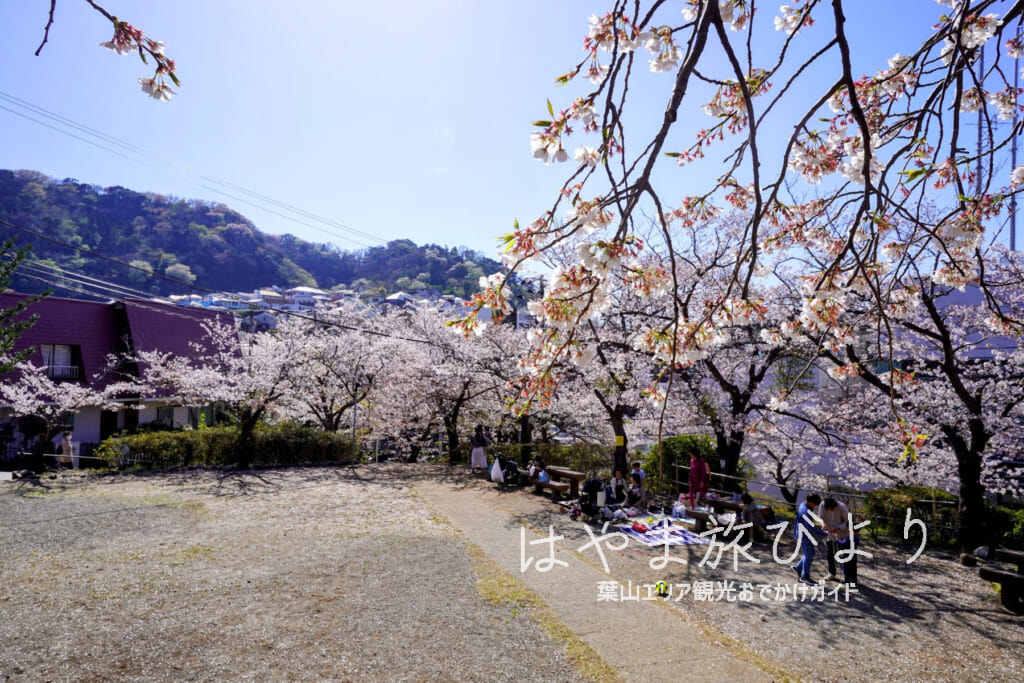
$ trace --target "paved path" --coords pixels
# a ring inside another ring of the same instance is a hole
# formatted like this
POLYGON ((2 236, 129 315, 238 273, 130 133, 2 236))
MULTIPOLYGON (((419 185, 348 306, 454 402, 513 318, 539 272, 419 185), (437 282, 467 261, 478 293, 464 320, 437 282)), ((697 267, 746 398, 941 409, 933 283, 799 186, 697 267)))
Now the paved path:
POLYGON ((576 552, 580 545, 576 540, 555 542, 554 558, 567 564, 553 566, 549 572, 538 572, 533 564, 525 572, 521 571, 522 553, 537 560, 550 557, 549 544, 530 545, 531 541, 547 538, 547 531, 524 527, 520 520, 523 507, 548 510, 555 524, 568 518, 554 514, 555 509, 550 501, 523 493, 515 494, 514 509, 489 484, 486 489, 473 482, 466 486, 445 482, 419 481, 414 490, 433 508, 447 517, 454 526, 503 568, 540 596, 566 626, 573 631, 607 663, 631 681, 676 681, 683 676, 719 681, 771 681, 772 676, 707 637, 701 628, 680 612, 656 601, 597 602, 598 584, 614 578, 581 558, 576 552), (525 528, 525 547, 521 536, 525 528))

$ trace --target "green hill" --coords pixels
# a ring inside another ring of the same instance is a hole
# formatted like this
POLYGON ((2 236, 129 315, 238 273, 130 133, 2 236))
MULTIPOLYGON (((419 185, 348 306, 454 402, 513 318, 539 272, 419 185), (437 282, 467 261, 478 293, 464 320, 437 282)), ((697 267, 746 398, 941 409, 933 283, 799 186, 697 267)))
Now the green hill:
MULTIPOLYGON (((479 276, 499 271, 500 264, 469 249, 430 245, 418 246, 410 240, 395 240, 384 246, 349 252, 330 245, 307 242, 290 235, 277 236, 261 232, 246 217, 223 204, 137 192, 118 186, 104 188, 69 179, 58 181, 37 172, 0 170, 0 220, 49 237, 48 241, 0 223, 0 237, 14 237, 19 245, 32 245, 31 258, 43 262, 32 270, 26 269, 14 277, 11 287, 23 292, 37 292, 47 287, 39 278, 71 284, 54 273, 53 267, 160 295, 190 293, 190 288, 159 276, 188 281, 201 288, 220 291, 248 291, 268 285, 291 286, 304 285, 330 289, 342 286, 382 287, 388 291, 434 288, 465 297, 477 289, 479 276), (134 270, 114 262, 132 263, 134 270)), ((74 295, 55 287, 56 295, 74 295)))

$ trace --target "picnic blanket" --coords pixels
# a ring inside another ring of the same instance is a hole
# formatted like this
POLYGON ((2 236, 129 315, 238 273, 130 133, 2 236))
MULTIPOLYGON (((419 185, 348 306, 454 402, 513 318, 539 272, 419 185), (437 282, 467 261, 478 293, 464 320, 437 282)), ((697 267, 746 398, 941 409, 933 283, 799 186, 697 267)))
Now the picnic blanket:
POLYGON ((704 544, 710 543, 709 539, 705 538, 672 523, 671 519, 665 518, 648 527, 647 531, 640 531, 634 528, 632 524, 619 526, 620 531, 630 537, 648 546, 663 546, 667 543, 671 546, 681 545, 704 544))

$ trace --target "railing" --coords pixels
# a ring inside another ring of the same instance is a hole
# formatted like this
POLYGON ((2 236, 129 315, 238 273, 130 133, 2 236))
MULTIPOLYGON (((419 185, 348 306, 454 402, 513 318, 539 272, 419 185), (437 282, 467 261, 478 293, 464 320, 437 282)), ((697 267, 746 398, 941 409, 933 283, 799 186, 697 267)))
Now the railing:
POLYGON ((47 367, 47 375, 50 379, 59 380, 74 380, 79 378, 79 367, 74 365, 51 365, 47 367))
MULTIPOLYGON (((806 487, 798 487, 799 491, 805 493, 817 493, 824 498, 831 496, 844 501, 855 517, 864 517, 864 501, 869 497, 864 493, 851 493, 847 491, 836 492, 828 489, 824 490, 806 487)), ((769 482, 728 475, 721 473, 713 472, 711 478, 728 479, 746 484, 755 484, 767 487, 781 488, 777 482, 769 482)), ((688 479, 682 482, 678 477, 679 470, 683 470, 688 474, 690 467, 684 464, 673 463, 677 474, 670 479, 678 492, 688 487, 688 479)), ((933 510, 933 516, 937 516, 934 512, 939 506, 958 506, 957 502, 945 500, 924 499, 913 502, 923 504, 930 504, 933 510)), ((941 532, 956 532, 957 528, 931 523, 928 528, 941 532)), ((708 490, 726 498, 732 496, 733 492, 712 488, 708 490)), ((772 503, 777 503, 793 509, 797 507, 797 503, 791 503, 785 500, 775 499, 772 503)), ((905 520, 889 517, 879 517, 884 520, 902 524, 905 520)), ((869 527, 869 533, 875 534, 875 529, 869 527)))

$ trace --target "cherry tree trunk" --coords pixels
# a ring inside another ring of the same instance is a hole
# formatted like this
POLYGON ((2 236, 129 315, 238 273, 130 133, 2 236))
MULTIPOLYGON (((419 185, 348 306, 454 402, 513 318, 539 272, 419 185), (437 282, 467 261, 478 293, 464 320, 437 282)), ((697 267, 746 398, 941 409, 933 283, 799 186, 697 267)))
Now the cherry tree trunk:
POLYGON ((615 411, 610 414, 610 419, 615 437, 615 447, 613 453, 613 475, 615 470, 619 470, 625 475, 630 471, 628 460, 628 441, 624 424, 624 417, 620 411, 615 411))
MULTIPOLYGON (((741 430, 734 430, 727 433, 723 432, 716 433, 716 448, 720 461, 720 473, 730 477, 739 477, 739 462, 745 433, 741 430)), ((720 485, 727 492, 740 492, 741 488, 738 479, 732 478, 720 478, 720 485)))
POLYGON ((959 544, 962 551, 967 552, 989 541, 986 534, 984 488, 981 482, 982 454, 988 440, 982 421, 973 417, 967 424, 970 434, 970 443, 952 426, 943 426, 942 430, 949 440, 957 460, 959 483, 959 544))

